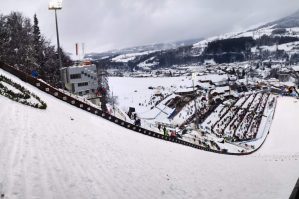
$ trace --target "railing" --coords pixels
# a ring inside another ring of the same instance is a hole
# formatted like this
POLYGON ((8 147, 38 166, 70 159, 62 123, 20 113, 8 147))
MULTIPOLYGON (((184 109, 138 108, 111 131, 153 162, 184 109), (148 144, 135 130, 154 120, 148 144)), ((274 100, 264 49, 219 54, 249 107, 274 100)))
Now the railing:
POLYGON ((4 63, 0 62, 0 68, 16 76, 22 80, 28 83, 42 91, 43 91, 54 97, 72 105, 76 107, 110 121, 120 126, 133 131, 152 137, 168 141, 179 144, 198 149, 206 151, 220 154, 233 155, 241 156, 242 155, 249 155, 255 152, 261 148, 264 143, 266 139, 263 142, 258 148, 253 151, 245 153, 232 153, 225 151, 219 151, 207 148, 194 144, 190 143, 186 141, 175 138, 169 137, 143 128, 132 124, 122 120, 90 105, 86 103, 68 95, 64 93, 50 85, 36 78, 32 77, 17 69, 4 63))

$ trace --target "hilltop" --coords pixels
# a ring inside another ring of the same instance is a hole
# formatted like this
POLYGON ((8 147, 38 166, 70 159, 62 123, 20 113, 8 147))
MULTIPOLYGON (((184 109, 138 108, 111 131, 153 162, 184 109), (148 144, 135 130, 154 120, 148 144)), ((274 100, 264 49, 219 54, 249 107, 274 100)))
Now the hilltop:
POLYGON ((153 45, 147 48, 141 47, 132 48, 116 51, 113 53, 109 52, 100 54, 101 56, 94 54, 87 55, 88 58, 93 60, 99 64, 111 68, 116 68, 126 70, 138 70, 145 71, 163 68, 171 68, 175 66, 184 66, 192 64, 204 64, 212 60, 218 63, 226 63, 246 61, 253 59, 282 59, 297 63, 298 61, 299 25, 299 11, 291 15, 264 25, 254 29, 238 32, 234 32, 203 39, 196 42, 191 40, 180 45, 170 45, 172 48, 163 48, 159 45, 153 45), (276 52, 278 48, 279 53, 276 52))

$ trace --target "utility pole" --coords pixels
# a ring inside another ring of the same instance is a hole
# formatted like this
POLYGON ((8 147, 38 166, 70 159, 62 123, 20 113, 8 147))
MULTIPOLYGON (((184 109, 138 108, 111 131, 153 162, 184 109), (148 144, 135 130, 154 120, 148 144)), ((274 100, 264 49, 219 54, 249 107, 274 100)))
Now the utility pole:
MULTIPOLYGON (((61 50, 60 45, 59 34, 58 23, 57 14, 57 10, 61 10, 62 8, 62 0, 52 0, 49 4, 49 5, 48 9, 50 10, 54 10, 55 14, 56 33, 57 39, 57 49, 59 61, 59 69, 61 70, 63 66, 62 63, 61 50)), ((61 79, 62 89, 64 88, 62 80, 62 77, 61 79)))
POLYGON ((59 65, 60 69, 62 68, 62 64, 61 51, 60 45, 59 34, 58 24, 57 15, 57 9, 54 9, 55 13, 56 30, 57 39, 58 53, 59 61, 59 65))
POLYGON ((115 117, 115 106, 114 102, 115 104, 114 100, 113 91, 112 92, 112 99, 113 109, 113 113, 115 117))
POLYGON ((194 80, 195 82, 196 74, 194 73, 192 73, 192 81, 193 87, 194 99, 195 113, 195 128, 198 129, 198 115, 197 115, 198 113, 196 101, 197 97, 195 90, 195 85, 194 80))

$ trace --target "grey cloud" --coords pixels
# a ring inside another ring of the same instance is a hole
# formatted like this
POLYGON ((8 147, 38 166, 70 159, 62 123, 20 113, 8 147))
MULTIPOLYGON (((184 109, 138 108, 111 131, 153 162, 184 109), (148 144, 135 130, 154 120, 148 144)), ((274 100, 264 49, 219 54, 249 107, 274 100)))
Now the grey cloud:
MULTIPOLYGON (((231 31, 238 31, 246 29, 250 26, 274 20, 292 13, 297 10, 298 3, 294 0, 90 0, 86 1, 80 0, 64 0, 63 5, 63 10, 59 11, 59 22, 62 47, 71 52, 75 51, 73 45, 77 42, 84 42, 89 52, 109 50, 112 49, 151 43, 164 42, 193 38, 208 37, 231 31)), ((42 0, 9 0, 0 0, 1 5, 0 12, 6 14, 13 10, 18 10, 30 17, 37 13, 42 31, 55 44, 56 38, 55 34, 54 13, 47 10, 48 1, 42 0)))

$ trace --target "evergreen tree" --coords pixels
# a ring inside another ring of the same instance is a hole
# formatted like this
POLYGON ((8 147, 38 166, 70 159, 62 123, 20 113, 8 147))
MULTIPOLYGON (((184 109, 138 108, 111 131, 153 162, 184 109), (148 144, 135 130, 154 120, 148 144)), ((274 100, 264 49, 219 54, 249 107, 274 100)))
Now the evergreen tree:
POLYGON ((236 74, 235 68, 233 68, 231 74, 234 75, 236 74))
POLYGON ((8 33, 6 30, 6 28, 5 17, 2 15, 0 15, 0 60, 2 60, 3 61, 5 53, 5 48, 6 44, 8 41, 9 40, 8 33))
MULTIPOLYGON (((48 41, 41 34, 36 15, 34 15, 34 23, 32 26, 30 19, 25 17, 19 12, 12 12, 11 14, 4 16, 0 14, 0 60, 10 65, 15 66, 19 69, 28 74, 31 74, 32 70, 38 70, 42 79, 53 85, 59 85, 60 76, 59 67, 59 62, 58 57, 56 53, 55 47, 48 41)), ((62 51, 62 57, 64 66, 68 66, 72 64, 69 57, 62 51)))
POLYGON ((36 14, 34 14, 34 18, 33 33, 33 40, 34 50, 35 54, 36 64, 39 70, 40 74, 42 74, 43 77, 44 75, 44 67, 45 59, 43 51, 43 39, 41 35, 40 29, 38 24, 39 24, 36 14))
POLYGON ((37 43, 35 44, 40 43, 41 39, 41 35, 39 26, 38 25, 39 22, 38 21, 36 14, 34 14, 34 21, 33 30, 34 42, 37 43))
POLYGON ((108 102, 112 102, 113 99, 111 99, 110 92, 109 84, 108 82, 108 78, 107 67, 97 62, 94 64, 96 64, 98 77, 98 92, 100 93, 101 97, 100 99, 101 103, 101 108, 105 113, 107 110, 107 104, 108 102))
POLYGON ((99 78, 99 84, 102 96, 101 99, 101 109, 106 112, 107 110, 107 103, 112 100, 109 98, 111 97, 110 94, 110 90, 108 82, 108 77, 106 72, 104 72, 106 71, 102 72, 99 78))
POLYGON ((8 38, 7 42, 3 44, 4 51, 3 60, 7 63, 12 65, 16 65, 23 70, 29 72, 33 66, 33 64, 35 61, 34 56, 34 52, 32 46, 31 24, 30 19, 23 17, 21 13, 16 12, 12 12, 11 14, 5 17, 4 22, 5 20, 4 28, 7 34, 8 38))

